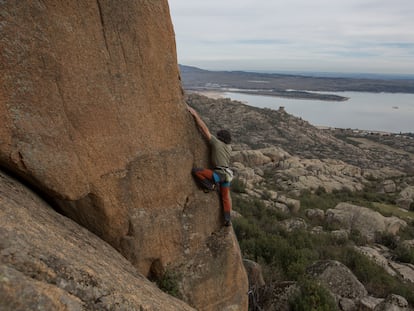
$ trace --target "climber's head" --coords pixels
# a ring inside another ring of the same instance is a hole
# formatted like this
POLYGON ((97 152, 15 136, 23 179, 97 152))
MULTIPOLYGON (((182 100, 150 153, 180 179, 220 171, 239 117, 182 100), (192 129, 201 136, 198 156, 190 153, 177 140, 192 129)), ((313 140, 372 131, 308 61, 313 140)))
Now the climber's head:
POLYGON ((231 142, 231 135, 229 131, 225 130, 219 130, 217 133, 217 137, 218 139, 226 144, 230 144, 231 142))

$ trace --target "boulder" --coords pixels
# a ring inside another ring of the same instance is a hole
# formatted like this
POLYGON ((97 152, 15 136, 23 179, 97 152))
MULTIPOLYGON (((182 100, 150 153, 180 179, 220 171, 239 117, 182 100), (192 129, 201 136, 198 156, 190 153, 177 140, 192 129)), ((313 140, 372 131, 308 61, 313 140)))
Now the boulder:
POLYGON ((259 301, 261 306, 262 306, 262 310, 271 311, 290 311, 291 309, 290 303, 293 298, 301 292, 299 286, 296 282, 288 281, 283 282, 279 282, 271 284, 266 286, 260 291, 259 301))
POLYGON ((325 212, 323 210, 319 209, 307 209, 305 212, 306 217, 310 219, 310 220, 319 221, 319 222, 324 220, 325 216, 325 212))
POLYGON ((355 311, 356 309, 356 305, 357 305, 355 301, 351 299, 347 298, 340 298, 338 302, 339 307, 341 311, 355 311))
POLYGON ((393 276, 397 276, 397 272, 390 266, 389 259, 383 255, 386 253, 389 255, 388 251, 389 250, 382 246, 359 246, 361 247, 356 247, 356 248, 359 252, 363 254, 380 266, 389 274, 393 276))
POLYGON ((195 310, 183 302, 163 292, 143 276, 115 249, 92 233, 71 220, 57 213, 37 195, 6 175, 0 172, 0 309, 4 311, 25 310, 68 310, 72 311, 89 310, 195 310))
POLYGON ((265 282, 262 273, 262 267, 257 263, 251 260, 245 259, 243 259, 243 263, 245 268, 246 269, 249 281, 249 287, 253 289, 253 287, 257 289, 265 285, 265 282))
POLYGON ((350 299, 356 301, 366 296, 367 292, 365 288, 347 267, 338 261, 317 261, 307 269, 307 273, 316 279, 320 281, 325 288, 337 297, 338 301, 342 298, 350 299))
POLYGON ((289 219, 284 220, 280 222, 279 221, 280 226, 288 232, 294 231, 297 230, 307 229, 308 227, 308 226, 305 220, 301 218, 291 218, 289 219))
POLYGON ((273 161, 270 157, 266 156, 259 150, 243 150, 241 151, 237 151, 233 152, 232 157, 232 161, 236 162, 240 162, 244 164, 245 166, 253 168, 254 167, 258 166, 262 166, 271 162, 273 161))
POLYGON ((349 231, 356 231, 369 241, 375 241, 375 234, 379 232, 384 233, 396 234, 402 228, 408 225, 406 222, 396 217, 384 217, 379 213, 370 209, 363 207, 347 203, 340 203, 333 209, 326 210, 326 220, 328 224, 338 226, 349 231))
POLYGON ((393 193, 397 191, 397 187, 396 183, 392 180, 384 180, 381 185, 380 192, 387 193, 393 193))
POLYGON ((290 154, 281 148, 275 147, 268 147, 270 148, 266 148, 260 149, 260 152, 264 155, 270 158, 273 163, 278 163, 282 160, 287 158, 291 156, 290 154))
POLYGON ((379 305, 385 299, 381 298, 377 298, 370 296, 366 296, 359 301, 358 308, 357 310, 360 311, 373 311, 377 305, 379 305))
POLYGON ((240 182, 244 183, 245 187, 249 189, 254 189, 256 184, 262 181, 264 179, 259 175, 257 175, 254 169, 249 167, 245 167, 244 165, 239 162, 236 162, 235 165, 234 170, 236 174, 236 178, 238 178, 240 182))
POLYGON ((389 263, 390 267, 396 271, 398 275, 400 275, 402 279, 403 279, 409 282, 414 283, 414 265, 412 264, 406 263, 402 263, 391 261, 389 261, 389 263))
POLYGON ((357 250, 366 256, 380 266, 383 267, 386 272, 392 276, 397 276, 408 282, 414 283, 414 266, 413 264, 397 262, 393 260, 393 256, 390 250, 384 246, 376 245, 374 246, 366 246, 356 247, 357 250))
POLYGON ((402 245, 408 249, 414 249, 414 239, 410 240, 406 240, 402 242, 402 245))
POLYGON ((407 300, 403 297, 402 297, 398 295, 392 294, 385 298, 386 299, 380 303, 375 307, 374 311, 410 311, 407 300))
POLYGON ((414 186, 408 186, 405 188, 400 192, 396 201, 398 205, 402 208, 407 209, 405 210, 410 210, 411 207, 414 201, 414 186))
POLYGON ((299 212, 300 208, 300 201, 295 199, 289 198, 282 195, 280 195, 276 197, 277 202, 284 204, 289 207, 289 209, 292 214, 295 214, 299 212))
POLYGON ((276 210, 282 213, 287 215, 290 214, 290 210, 288 206, 282 203, 276 202, 272 204, 272 207, 276 210))
POLYGON ((317 235, 324 234, 324 230, 322 226, 316 226, 312 228, 310 232, 311 233, 317 235))
POLYGON ((210 237, 222 229, 222 211, 216 194, 204 195, 196 186, 190 172, 194 166, 203 167, 208 166, 208 149, 186 108, 181 88, 175 46, 174 33, 167 0, 155 1, 83 1, 77 0, 52 3, 25 0, 1 2, 1 20, 0 61, 2 68, 0 79, 0 165, 29 184, 63 213, 102 238, 119 251, 145 276, 150 276, 155 266, 180 268, 191 262, 196 262, 205 268, 190 272, 182 271, 184 287, 183 297, 199 310, 223 310, 228 306, 236 305, 243 309, 247 308, 247 278, 236 239, 231 229, 225 237, 225 244, 210 237), (220 256, 213 256, 212 248, 220 249, 220 256), (217 246, 210 244, 220 242, 217 246))
POLYGON ((242 215, 238 212, 234 210, 232 210, 231 213, 231 219, 236 219, 243 218, 243 215, 242 215))
POLYGON ((298 191, 309 190, 314 191, 322 188, 327 192, 331 192, 335 190, 340 190, 347 189, 351 191, 362 190, 365 179, 361 173, 361 169, 355 166, 347 164, 341 161, 327 159, 323 160, 315 159, 303 159, 293 156, 280 161, 278 167, 276 177, 281 186, 285 188, 289 191, 300 190, 298 191))
POLYGON ((279 194, 275 191, 271 190, 267 190, 266 193, 266 194, 269 199, 269 200, 276 201, 277 201, 277 200, 279 196, 279 194))
POLYGON ((404 174, 401 170, 394 168, 387 166, 373 169, 368 168, 364 169, 362 173, 365 178, 379 180, 396 177, 400 176, 404 174))
POLYGON ((254 170, 255 174, 261 177, 264 177, 265 175, 264 170, 262 168, 258 167, 254 168, 254 170))
POLYGON ((332 237, 338 241, 344 241, 348 240, 349 236, 349 232, 346 230, 341 229, 337 230, 334 230, 330 232, 332 237))

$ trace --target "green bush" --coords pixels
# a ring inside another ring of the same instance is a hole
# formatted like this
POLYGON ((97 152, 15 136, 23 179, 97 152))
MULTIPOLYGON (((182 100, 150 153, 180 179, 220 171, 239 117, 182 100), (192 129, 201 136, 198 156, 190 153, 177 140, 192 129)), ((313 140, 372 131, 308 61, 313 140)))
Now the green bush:
POLYGON ((318 194, 314 193, 310 193, 309 191, 304 191, 306 192, 303 192, 299 199, 301 203, 301 208, 302 210, 319 208, 318 209, 326 210, 332 208, 333 208, 342 200, 338 197, 335 197, 334 195, 326 193, 326 192, 319 191, 318 194))
POLYGON ((278 220, 286 219, 288 216, 276 210, 271 208, 267 208, 264 204, 262 200, 256 198, 248 199, 236 194, 232 197, 233 201, 233 208, 237 211, 241 213, 244 217, 249 219, 252 222, 261 223, 261 225, 269 225, 276 226, 278 220))
POLYGON ((160 289, 166 293, 173 296, 177 298, 180 298, 179 283, 180 276, 176 273, 172 271, 168 270, 167 270, 161 278, 156 281, 157 284, 160 289))
POLYGON ((362 254, 361 254, 351 247, 346 247, 337 260, 343 262, 354 273, 358 280, 362 282, 369 293, 374 293, 376 297, 382 297, 384 298, 391 293, 400 295, 406 298, 408 302, 412 305, 414 304, 414 285, 410 283, 406 283, 403 281, 388 274, 384 269, 362 254))
POLYGON ((324 188, 320 188, 316 189, 315 194, 308 191, 304 191, 300 197, 301 205, 302 209, 315 208, 326 210, 330 208, 334 208, 338 203, 343 202, 349 202, 349 203, 368 207, 373 208, 372 202, 384 203, 389 204, 394 204, 395 200, 395 195, 383 194, 379 193, 375 190, 374 186, 363 191, 359 191, 353 192, 349 190, 345 189, 339 190, 335 190, 331 193, 327 193, 324 188))
POLYGON ((313 239, 306 231, 297 231, 289 233, 273 228, 273 231, 263 231, 264 227, 252 219, 240 218, 233 221, 234 229, 244 256, 256 261, 263 261, 263 263, 279 271, 284 271, 284 277, 289 280, 296 280, 304 274, 307 266, 319 258, 319 254, 315 245, 320 243, 320 241, 316 242, 313 239))
POLYGON ((375 237, 375 242, 379 244, 381 244, 393 250, 397 248, 398 244, 398 236, 394 235, 390 233, 382 232, 384 233, 377 233, 375 237))
POLYGON ((319 196, 323 194, 326 194, 326 191, 324 187, 319 186, 315 191, 315 195, 318 195, 319 196))
POLYGON ((308 279, 303 279, 300 283, 300 290, 299 294, 291 299, 290 304, 293 311, 332 311, 339 310, 333 298, 325 288, 319 285, 316 281, 308 279))
POLYGON ((356 229, 351 229, 349 236, 349 239, 355 243, 356 245, 361 246, 366 245, 368 241, 367 242, 367 238, 363 235, 362 235, 360 231, 356 229))
POLYGON ((402 240, 409 240, 414 239, 414 220, 412 220, 408 225, 401 230, 400 231, 398 235, 400 236, 402 240))
POLYGON ((396 260, 406 263, 414 264, 414 249, 402 245, 398 245, 395 250, 394 253, 395 251, 396 260))
POLYGON ((370 292, 375 292, 377 296, 385 297, 388 291, 387 286, 392 283, 393 277, 386 273, 383 268, 377 265, 371 260, 364 255, 358 252, 352 248, 348 248, 347 252, 343 256, 342 261, 345 265, 349 267, 357 277, 366 287, 370 292))
MULTIPOLYGON (((410 304, 414 306, 414 285, 389 275, 386 271, 364 255, 355 250, 354 245, 362 243, 361 236, 358 231, 351 231, 350 240, 339 240, 326 233, 312 234, 305 230, 286 231, 279 225, 279 220, 285 217, 274 210, 266 207, 259 199, 248 199, 236 194, 233 201, 234 208, 244 216, 233 220, 233 226, 238 239, 244 257, 260 262, 264 271, 271 271, 263 275, 266 282, 276 279, 280 281, 296 281, 300 284, 305 275, 306 268, 316 260, 338 260, 347 266, 364 285, 369 293, 377 297, 387 297, 391 292, 405 297, 410 304)), ((341 201, 363 201, 362 194, 356 196, 345 191, 334 194, 325 193, 321 190, 319 195, 306 193, 301 197, 301 202, 306 202, 310 208, 331 208, 341 201)), ((336 310, 331 309, 325 294, 312 284, 305 284, 302 294, 294 305, 295 310, 336 310)), ((396 250, 400 261, 412 262, 414 254, 405 248, 400 248, 398 239, 387 234, 377 235, 377 239, 390 248, 396 250)), ((414 222, 401 231, 402 239, 412 239, 414 235, 414 222)))
POLYGON ((232 180, 231 185, 231 190, 236 193, 245 193, 246 191, 246 182, 245 182, 239 178, 236 178, 232 180))

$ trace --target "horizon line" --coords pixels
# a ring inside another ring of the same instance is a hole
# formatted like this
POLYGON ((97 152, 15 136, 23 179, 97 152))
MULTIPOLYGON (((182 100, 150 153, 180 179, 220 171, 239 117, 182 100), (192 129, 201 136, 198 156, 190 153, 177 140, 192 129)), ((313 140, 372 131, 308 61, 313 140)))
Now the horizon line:
POLYGON ((180 66, 184 66, 196 68, 201 70, 221 72, 244 72, 255 73, 278 74, 284 74, 307 75, 317 75, 323 77, 329 77, 333 78, 336 77, 340 78, 345 77, 353 77, 357 76, 362 77, 374 77, 379 78, 384 77, 396 79, 407 79, 409 80, 414 79, 414 74, 400 73, 385 73, 359 72, 353 72, 331 71, 303 70, 297 70, 299 69, 291 70, 280 70, 272 69, 268 70, 258 69, 242 69, 238 68, 230 69, 206 69, 208 68, 193 65, 189 65, 178 63, 180 66))

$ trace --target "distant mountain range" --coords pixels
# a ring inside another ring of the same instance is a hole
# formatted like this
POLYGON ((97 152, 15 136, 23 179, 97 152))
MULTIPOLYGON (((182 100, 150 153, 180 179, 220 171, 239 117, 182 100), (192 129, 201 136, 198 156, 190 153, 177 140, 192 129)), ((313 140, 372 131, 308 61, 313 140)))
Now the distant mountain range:
MULTIPOLYGON (((402 93, 414 93, 414 78, 410 79, 403 79, 387 78, 383 75, 381 78, 335 77, 308 76, 296 74, 266 73, 239 71, 210 71, 190 66, 180 65, 181 76, 184 89, 189 90, 200 90, 235 91, 253 94, 270 95, 286 97, 305 98, 315 97, 315 94, 307 91, 332 92, 339 92, 344 91, 402 93)), ((346 100, 346 98, 339 96, 336 98, 325 98, 326 94, 321 95, 316 95, 319 99, 340 100, 346 100)))

